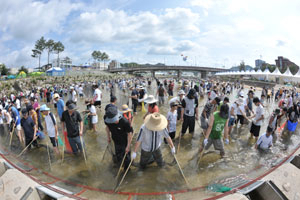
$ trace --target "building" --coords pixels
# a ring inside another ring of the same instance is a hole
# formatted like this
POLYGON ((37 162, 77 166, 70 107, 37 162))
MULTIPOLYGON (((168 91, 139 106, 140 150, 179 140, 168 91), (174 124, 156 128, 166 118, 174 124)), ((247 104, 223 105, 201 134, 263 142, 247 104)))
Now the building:
POLYGON ((275 60, 276 64, 276 66, 280 69, 278 70, 283 71, 287 68, 292 66, 296 66, 298 69, 298 66, 296 64, 292 62, 288 59, 283 57, 284 56, 278 56, 278 59, 275 60))
POLYGON ((121 68, 121 66, 119 62, 115 60, 112 60, 109 64, 108 69, 121 68))
POLYGON ((64 57, 66 58, 58 59, 54 59, 52 62, 52 66, 55 67, 59 67, 65 69, 71 69, 72 65, 72 60, 68 57, 64 57))
POLYGON ((257 69, 261 69, 263 64, 267 63, 266 62, 260 59, 256 59, 258 60, 255 60, 255 68, 257 69))

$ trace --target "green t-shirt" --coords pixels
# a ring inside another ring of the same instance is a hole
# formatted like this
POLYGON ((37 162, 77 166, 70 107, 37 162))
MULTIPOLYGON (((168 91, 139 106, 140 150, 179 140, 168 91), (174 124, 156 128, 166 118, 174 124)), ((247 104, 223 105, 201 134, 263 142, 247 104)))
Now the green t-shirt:
POLYGON ((214 112, 214 121, 210 136, 208 136, 212 139, 220 139, 222 135, 222 133, 226 124, 227 120, 228 119, 225 119, 220 116, 218 111, 216 112, 214 112))

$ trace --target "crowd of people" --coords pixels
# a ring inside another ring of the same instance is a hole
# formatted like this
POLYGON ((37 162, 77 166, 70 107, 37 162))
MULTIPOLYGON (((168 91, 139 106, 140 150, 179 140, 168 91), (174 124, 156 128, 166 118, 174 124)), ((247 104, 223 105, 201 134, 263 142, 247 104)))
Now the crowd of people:
POLYGON ((267 152, 284 132, 289 137, 295 132, 300 114, 300 93, 294 88, 279 87, 278 91, 264 87, 261 91, 251 87, 246 89, 243 85, 238 82, 233 83, 217 81, 196 81, 181 80, 177 82, 172 79, 159 80, 155 79, 158 88, 153 90, 153 79, 133 78, 128 79, 109 80, 93 82, 84 82, 76 83, 69 87, 57 85, 41 88, 36 87, 25 91, 19 91, 14 94, 1 96, 0 113, 0 124, 8 124, 10 134, 16 134, 20 146, 30 149, 32 144, 35 148, 39 147, 38 139, 43 131, 49 137, 55 153, 59 155, 58 141, 60 140, 60 131, 66 136, 64 141, 69 143, 73 154, 77 155, 82 153, 86 145, 83 139, 84 125, 86 121, 94 132, 100 131, 96 128, 99 122, 98 113, 103 111, 108 145, 113 141, 115 150, 113 161, 119 166, 124 162, 124 169, 129 168, 131 160, 136 159, 140 146, 141 148, 139 165, 143 170, 150 163, 156 162, 158 166, 164 166, 164 162, 160 148, 163 143, 170 145, 172 155, 177 153, 174 143, 177 134, 179 138, 186 136, 187 129, 190 134, 194 134, 196 124, 200 124, 203 142, 199 149, 199 153, 213 145, 216 150, 220 151, 220 156, 225 157, 224 143, 229 145, 233 127, 249 128, 249 141, 255 140, 254 148, 267 152), (136 141, 133 143, 134 135, 133 125, 138 112, 143 112, 143 123, 137 132, 136 141), (120 107, 117 106, 117 91, 128 98, 128 102, 120 107), (101 110, 104 89, 110 94, 110 102, 101 110), (160 113, 160 107, 168 103, 169 110, 166 116, 160 113), (78 112, 78 102, 82 99, 88 109, 78 112), (269 105, 279 104, 272 112, 268 114, 269 105), (199 101, 205 101, 203 108, 199 105, 199 101), (266 130, 262 129, 262 125, 268 123, 266 130), (176 134, 177 126, 181 127, 180 131, 176 134), (134 143, 136 144, 131 152, 131 146, 134 143), (52 104, 55 110, 51 110, 52 104))

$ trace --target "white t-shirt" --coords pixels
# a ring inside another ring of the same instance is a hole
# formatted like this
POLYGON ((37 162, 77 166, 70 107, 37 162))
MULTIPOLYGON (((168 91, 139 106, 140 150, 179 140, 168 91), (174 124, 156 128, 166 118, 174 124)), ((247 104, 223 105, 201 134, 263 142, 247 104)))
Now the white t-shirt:
POLYGON ((101 95, 102 93, 100 89, 98 88, 96 88, 94 92, 94 96, 95 98, 97 94, 97 99, 96 97, 95 101, 101 101, 101 95))
POLYGON ((167 115, 167 119, 169 122, 169 132, 175 132, 176 130, 177 114, 177 110, 176 110, 173 112, 169 111, 167 115))
MULTIPOLYGON (((49 137, 55 137, 55 127, 51 118, 50 113, 46 116, 45 117, 45 121, 47 129, 47 130, 49 137)), ((55 122, 56 124, 56 119, 54 115, 52 114, 55 122)))
POLYGON ((16 104, 16 108, 19 109, 21 108, 21 103, 19 99, 16 99, 15 104, 16 104))
POLYGON ((265 149, 265 150, 269 148, 270 145, 272 145, 272 140, 273 138, 271 134, 268 138, 266 135, 266 133, 264 133, 264 134, 260 136, 256 144, 260 147, 258 148, 264 149, 265 149))
POLYGON ((88 110, 92 113, 97 115, 93 116, 92 117, 92 124, 96 124, 98 121, 98 117, 96 111, 96 109, 94 105, 91 105, 90 109, 88 110))
POLYGON ((79 90, 79 94, 83 94, 83 88, 81 87, 79 87, 78 92, 79 90))
POLYGON ((75 102, 77 102, 77 95, 76 97, 77 94, 75 90, 73 90, 72 95, 72 100, 75 102))
POLYGON ((235 103, 233 103, 230 108, 229 112, 230 116, 235 117, 237 114, 237 104, 235 103), (232 107, 234 110, 234 115, 231 115, 231 111, 232 107))
POLYGON ((253 122, 256 126, 261 126, 263 121, 264 120, 260 120, 257 122, 258 119, 261 118, 262 115, 264 115, 264 109, 262 105, 260 104, 256 109, 256 113, 255 113, 256 115, 253 122))
POLYGON ((236 106, 237 115, 243 115, 242 112, 245 113, 245 103, 242 103, 238 102, 239 104, 239 106, 236 106))

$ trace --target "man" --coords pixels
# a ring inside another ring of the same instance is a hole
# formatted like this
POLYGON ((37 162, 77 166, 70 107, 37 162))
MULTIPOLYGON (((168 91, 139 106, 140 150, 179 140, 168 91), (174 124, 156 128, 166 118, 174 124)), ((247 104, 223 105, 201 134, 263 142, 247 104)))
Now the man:
MULTIPOLYGON (((35 145, 33 146, 38 147, 39 146, 36 139, 37 137, 36 133, 37 131, 36 125, 35 124, 31 117, 28 114, 28 112, 26 108, 25 107, 22 111, 22 116, 23 116, 21 120, 21 126, 25 136, 25 146, 28 146, 32 141, 32 145, 35 145)), ((31 148, 31 144, 28 148, 29 149, 31 148)))
POLYGON ((56 102, 57 106, 57 112, 60 119, 60 121, 62 117, 62 113, 64 112, 64 103, 63 99, 60 98, 59 94, 55 93, 53 96, 53 98, 57 103, 56 102))
POLYGON ((79 112, 77 111, 76 110, 76 106, 73 101, 69 100, 66 104, 67 108, 67 110, 62 113, 62 117, 61 121, 62 131, 63 133, 65 131, 65 127, 66 125, 68 139, 73 152, 75 155, 78 154, 78 151, 82 152, 83 149, 80 138, 83 134, 83 122, 79 112))
POLYGON ((164 163, 161 152, 160 147, 162 141, 163 135, 167 140, 168 144, 171 146, 171 150, 172 154, 175 154, 175 148, 171 139, 168 133, 167 127, 168 123, 166 117, 158 113, 149 114, 145 119, 144 123, 141 127, 134 150, 132 154, 132 159, 135 159, 137 150, 141 144, 141 148, 140 167, 144 170, 148 164, 155 160, 158 166, 163 167, 164 163))
POLYGON ((168 92, 169 96, 173 97, 171 96, 173 96, 174 82, 175 81, 170 81, 169 85, 168 86, 168 92))
POLYGON ((268 127, 267 130, 267 132, 261 136, 260 137, 257 142, 255 146, 255 149, 259 149, 265 151, 267 150, 273 145, 272 140, 273 140, 272 133, 272 128, 268 127))
POLYGON ((118 111, 119 110, 115 107, 109 107, 106 111, 104 118, 104 120, 106 127, 107 139, 108 143, 111 143, 111 137, 114 142, 116 157, 116 161, 118 165, 120 165, 125 154, 126 154, 126 157, 124 163, 124 170, 125 168, 126 170, 129 165, 130 161, 130 146, 132 138, 132 134, 133 130, 128 120, 123 117, 122 116, 118 111))
POLYGON ((215 97, 214 99, 207 102, 202 112, 200 120, 201 122, 201 127, 203 130, 203 134, 206 135, 206 130, 207 132, 208 126, 210 124, 208 124, 210 116, 214 111, 215 113, 215 111, 217 107, 217 105, 219 105, 221 100, 220 99, 219 97, 215 97))
POLYGON ((248 95, 248 97, 245 102, 245 106, 246 116, 248 117, 252 114, 254 114, 253 109, 253 98, 254 92, 251 90, 249 90, 248 95))
POLYGON ((74 103, 76 106, 77 102, 77 93, 74 88, 73 86, 70 87, 71 91, 71 99, 74 103))
POLYGON ((48 108, 45 104, 41 106, 40 110, 43 114, 45 117, 45 125, 46 135, 47 133, 53 146, 53 148, 57 155, 58 153, 59 155, 58 144, 57 146, 58 136, 58 130, 55 116, 50 112, 50 108, 48 108))
POLYGON ((105 110, 106 112, 109 107, 113 107, 117 108, 116 103, 117 99, 116 96, 111 96, 110 100, 110 104, 107 104, 105 108, 105 110))
POLYGON ((190 89, 190 90, 187 96, 183 98, 182 105, 181 120, 183 121, 181 133, 182 137, 184 135, 187 129, 188 127, 189 129, 189 133, 192 134, 194 133, 195 124, 195 120, 198 120, 198 100, 195 95, 196 95, 196 91, 194 89, 190 89))
POLYGON ((132 108, 135 115, 137 114, 137 110, 138 100, 139 93, 136 89, 135 87, 132 87, 129 89, 133 91, 131 91, 131 95, 132 96, 128 97, 132 99, 132 108))
POLYGON ((17 109, 11 104, 8 111, 10 112, 12 117, 15 124, 16 130, 17 128, 17 133, 19 140, 21 144, 25 144, 25 140, 23 134, 21 132, 21 120, 20 115, 17 109))
POLYGON ((98 86, 96 84, 95 86, 95 90, 93 95, 94 105, 96 107, 102 108, 101 107, 102 93, 98 86))
POLYGON ((229 107, 227 104, 223 104, 221 107, 219 112, 214 112, 211 116, 209 121, 209 125, 203 142, 203 146, 199 149, 201 153, 205 147, 206 151, 213 143, 215 150, 219 150, 220 152, 221 157, 224 157, 225 154, 224 147, 222 139, 222 133, 224 129, 225 140, 225 144, 229 144, 228 129, 228 124, 229 118, 228 120, 229 112, 229 107))
POLYGON ((262 123, 264 119, 264 109, 260 102, 259 98, 257 97, 256 96, 253 100, 253 103, 257 106, 256 111, 253 117, 251 117, 255 119, 252 121, 251 130, 250 128, 251 138, 255 137, 255 141, 257 141, 259 134, 262 123))
POLYGON ((160 84, 159 88, 158 88, 157 92, 159 103, 159 105, 164 104, 164 99, 165 95, 167 95, 166 91, 163 86, 163 84, 160 84))

